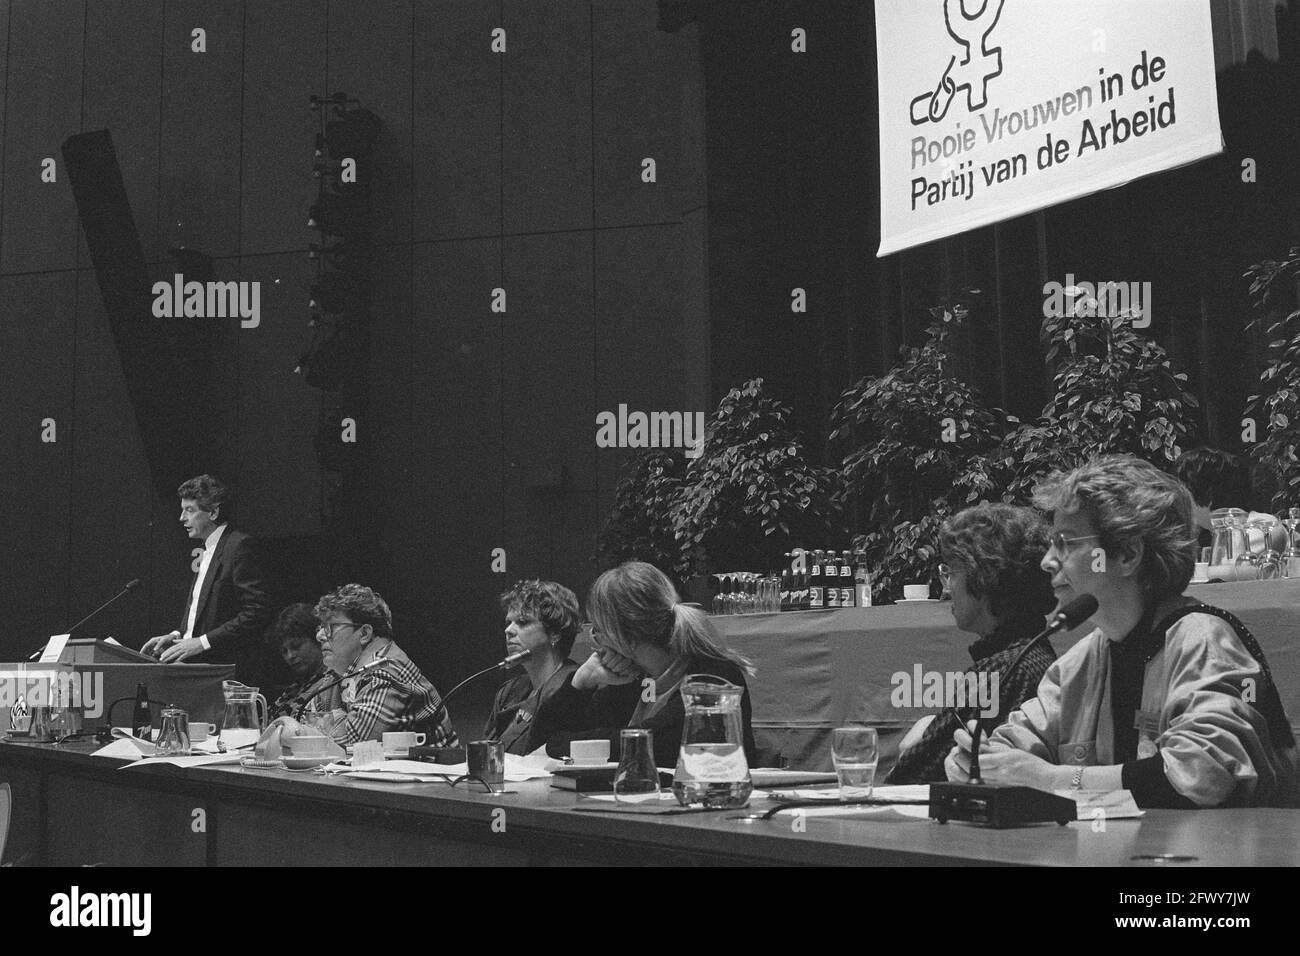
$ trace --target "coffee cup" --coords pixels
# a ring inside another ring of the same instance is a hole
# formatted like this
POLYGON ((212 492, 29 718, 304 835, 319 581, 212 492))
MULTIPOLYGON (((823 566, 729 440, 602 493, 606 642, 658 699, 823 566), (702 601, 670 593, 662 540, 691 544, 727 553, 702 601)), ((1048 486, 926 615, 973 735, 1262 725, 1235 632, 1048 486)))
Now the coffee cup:
POLYGON ((411 732, 387 732, 382 735, 382 746, 384 751, 404 752, 415 746, 423 746, 427 738, 426 734, 411 732))
POLYGON ((308 757, 323 756, 329 753, 329 737, 317 734, 289 736, 282 736, 281 741, 283 748, 295 757, 308 757))
POLYGON ((1203 583, 1209 581, 1209 563, 1199 561, 1194 564, 1194 570, 1192 578, 1192 583, 1203 583))
POLYGON ((904 598, 907 600, 924 600, 929 598, 930 588, 928 584, 912 584, 903 586, 904 598))
POLYGON ((187 727, 189 737, 192 744, 206 740, 211 734, 215 734, 217 729, 215 725, 208 722, 189 722, 187 727))
POLYGON ((597 764, 609 762, 610 752, 610 741, 606 739, 598 740, 584 740, 572 741, 570 745, 570 756, 575 764, 597 764))

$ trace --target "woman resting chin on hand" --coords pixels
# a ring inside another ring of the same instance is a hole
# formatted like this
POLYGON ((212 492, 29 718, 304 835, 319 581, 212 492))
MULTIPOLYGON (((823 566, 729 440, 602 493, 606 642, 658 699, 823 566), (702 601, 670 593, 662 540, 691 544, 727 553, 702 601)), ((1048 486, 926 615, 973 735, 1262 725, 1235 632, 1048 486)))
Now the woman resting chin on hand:
POLYGON ((602 648, 594 652, 579 668, 573 678, 573 687, 577 690, 593 690, 599 687, 631 683, 639 678, 639 670, 636 664, 614 651, 602 648))

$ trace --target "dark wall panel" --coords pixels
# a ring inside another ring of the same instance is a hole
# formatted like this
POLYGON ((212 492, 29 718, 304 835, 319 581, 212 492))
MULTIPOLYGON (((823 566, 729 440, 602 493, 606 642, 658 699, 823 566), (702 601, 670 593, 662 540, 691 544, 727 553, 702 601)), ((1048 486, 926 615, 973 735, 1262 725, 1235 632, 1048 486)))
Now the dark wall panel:
POLYGON ((0 247, 0 269, 7 273, 70 268, 75 267, 77 218, 60 147, 66 137, 81 130, 82 57, 85 4, 79 0, 50 4, 34 0, 13 0, 5 69, 8 79, 4 125, 4 206, 0 247), (41 182, 41 162, 48 157, 57 160, 57 183, 41 182))
POLYGON ((649 4, 628 8, 592 4, 593 40, 592 50, 595 225, 599 227, 671 221, 679 219, 685 169, 678 152, 681 143, 680 78, 663 66, 674 62, 673 50, 680 42, 669 34, 656 32, 657 6, 649 4), (655 159, 657 182, 642 182, 642 160, 655 159))
POLYGON ((506 535, 511 554, 523 556, 515 561, 514 572, 527 577, 575 573, 567 551, 581 552, 591 538, 595 503, 577 499, 595 491, 593 284, 592 232, 517 237, 505 241, 505 286, 511 298, 505 325, 504 441, 506 450, 505 493, 506 535))
POLYGON ((472 237, 498 233, 501 228, 501 93, 503 58, 489 50, 490 30, 500 25, 499 4, 472 0, 427 0, 416 5, 414 31, 414 236, 416 240, 472 237))
POLYGON ((499 632, 499 616, 492 598, 527 570, 521 551, 507 550, 507 574, 491 572, 491 550, 513 545, 502 524, 503 469, 502 392, 520 389, 518 368, 502 365, 502 331, 514 318, 489 311, 490 291, 502 283, 500 240, 476 240, 415 246, 413 296, 411 466, 415 477, 410 497, 399 505, 408 536, 419 544, 421 558, 413 565, 411 586, 422 595, 428 633, 426 658, 445 681, 488 663, 500 649, 483 636, 499 632))
POLYGON ((243 73, 241 250, 244 256, 303 248, 316 236, 306 227, 308 209, 316 197, 316 180, 311 177, 315 134, 320 130, 317 115, 307 107, 310 94, 329 94, 325 87, 325 0, 274 0, 247 4, 243 73))
POLYGON ((330 92, 343 91, 360 100, 363 106, 378 115, 385 125, 375 155, 376 166, 373 199, 373 227, 378 243, 408 242, 411 235, 412 167, 411 146, 412 76, 412 0, 330 0, 327 84, 330 92))
POLYGON ((591 28, 589 4, 578 0, 558 0, 543 5, 525 0, 504 0, 504 23, 509 43, 504 65, 503 184, 505 234, 588 228, 593 225, 592 201, 591 28))
POLYGON ((93 271, 81 271, 76 312, 74 391, 76 429, 72 439, 71 499, 69 547, 70 617, 80 618, 115 594, 127 580, 140 576, 143 587, 122 599, 93 623, 85 636, 112 635, 123 643, 137 646, 146 634, 153 583, 145 579, 150 560, 152 495, 149 466, 123 376, 122 368, 93 271))
MULTIPOLYGON (((596 412, 609 411, 617 415, 619 403, 627 403, 629 411, 708 411, 701 405, 693 404, 684 366, 687 346, 682 323, 682 291, 680 283, 682 226, 660 226, 602 232, 595 248, 595 338, 596 412)), ((602 515, 612 503, 613 492, 624 464, 639 454, 636 450, 596 449, 602 515)), ((591 430, 594 445, 595 426, 593 412, 591 430)))
MULTIPOLYGON (((372 466, 367 476, 367 506, 368 564, 384 577, 375 586, 393 601, 409 608, 416 594, 425 600, 426 589, 407 586, 406 577, 427 562, 427 549, 412 528, 411 510, 425 483, 412 480, 412 465, 414 421, 413 382, 418 375, 421 386, 428 386, 428 371, 417 370, 416 361, 428 355, 411 347, 414 333, 413 309, 412 245, 381 248, 373 265, 370 380, 368 408, 360 424, 372 466)), ((426 431, 430 424, 424 421, 419 427, 426 431)))
POLYGON ((241 185, 240 143, 243 88, 243 0, 188 0, 166 4, 163 35, 163 76, 158 243, 162 250, 183 246, 199 250, 215 258, 238 253, 241 185), (206 31, 206 53, 192 52, 192 31, 198 27, 206 31))
MULTIPOLYGON (((0 654, 0 660, 11 660, 24 647, 29 651, 67 622, 68 534, 78 505, 70 499, 73 450, 75 440, 73 388, 76 280, 71 271, 0 279, 0 300, 6 320, 0 323, 0 355, 5 356, 5 374, 0 376, 0 447, 6 450, 0 457, 0 525, 4 530, 0 546, 0 578, 15 599, 0 630, 8 656, 0 654), (41 420, 48 417, 57 420, 57 442, 41 443, 41 420), (22 356, 44 356, 41 362, 22 360, 22 356)), ((90 506, 112 511, 112 503, 99 502, 90 506)))
MULTIPOLYGON (((98 0, 87 5, 83 131, 109 129, 145 260, 154 261, 166 252, 159 247, 156 226, 160 144, 159 133, 161 90, 163 5, 135 0, 98 0)), ((90 261, 84 245, 84 235, 79 227, 77 231, 82 247, 80 262, 84 265, 90 261)))
POLYGON ((239 385, 237 393, 238 423, 237 474, 239 500, 237 514, 241 527, 258 537, 311 535, 320 532, 320 475, 312 443, 320 404, 320 392, 307 386, 301 375, 294 372, 308 339, 306 302, 315 273, 314 265, 302 252, 245 258, 237 278, 261 283, 261 324, 256 328, 241 329, 236 321, 232 325, 238 351, 239 385))

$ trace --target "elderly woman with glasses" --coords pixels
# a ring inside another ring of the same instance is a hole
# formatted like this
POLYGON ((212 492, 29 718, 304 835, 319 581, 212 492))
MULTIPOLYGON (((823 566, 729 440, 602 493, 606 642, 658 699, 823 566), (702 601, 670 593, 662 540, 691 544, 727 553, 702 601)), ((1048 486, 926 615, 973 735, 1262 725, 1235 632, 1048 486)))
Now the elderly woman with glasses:
MULTIPOLYGON (((1043 790, 1129 790, 1141 807, 1295 806, 1296 800, 1296 754, 1294 738, 1263 653, 1249 631, 1232 615, 1183 596, 1196 559, 1191 495, 1181 483, 1138 458, 1116 456, 1093 461, 1067 473, 1054 475, 1036 490, 1035 503, 1051 516, 1053 533, 1043 564, 1060 606, 1087 593, 1099 601, 1091 632, 1048 668, 1034 699, 1027 701, 981 745, 981 777, 988 782, 1028 785, 1043 790)), ((971 736, 960 729, 945 767, 949 780, 969 780, 971 736)))
MULTIPOLYGON (((970 674, 986 673, 997 714, 988 716, 995 727, 1034 692, 1056 654, 1045 640, 1029 649, 1013 673, 1009 666, 1043 627, 1045 616, 1055 604, 1051 588, 1039 565, 1048 548, 1048 530, 1042 518, 1031 509, 1003 504, 982 503, 956 514, 945 522, 940 533, 941 573, 952 596, 952 612, 957 628, 979 638, 968 647, 973 663, 970 674)), ((887 784, 925 783, 945 780, 944 761, 952 745, 953 734, 979 708, 948 709, 918 722, 900 743, 900 757, 886 780, 887 784)))
POLYGON ((436 689, 393 639, 392 615, 384 599, 369 587, 349 583, 322 597, 315 608, 324 664, 343 679, 340 686, 340 706, 313 715, 310 730, 291 717, 279 717, 268 730, 280 726, 289 737, 323 732, 342 747, 366 740, 381 740, 383 733, 397 731, 427 732, 429 745, 444 747, 456 746, 459 742, 450 717, 436 689))

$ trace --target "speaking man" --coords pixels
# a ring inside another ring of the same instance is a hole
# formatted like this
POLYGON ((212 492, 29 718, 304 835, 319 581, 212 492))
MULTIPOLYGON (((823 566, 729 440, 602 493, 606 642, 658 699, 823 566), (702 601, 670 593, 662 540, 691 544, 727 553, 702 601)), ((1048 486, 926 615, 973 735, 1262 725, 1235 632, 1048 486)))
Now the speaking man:
POLYGON ((218 478, 205 474, 184 482, 178 489, 181 507, 180 519, 190 538, 203 544, 204 550, 183 611, 180 628, 150 639, 141 650, 165 663, 177 663, 193 659, 200 663, 235 663, 237 680, 253 680, 258 643, 270 620, 272 612, 267 582, 255 554, 255 540, 229 526, 228 513, 232 495, 218 478))

